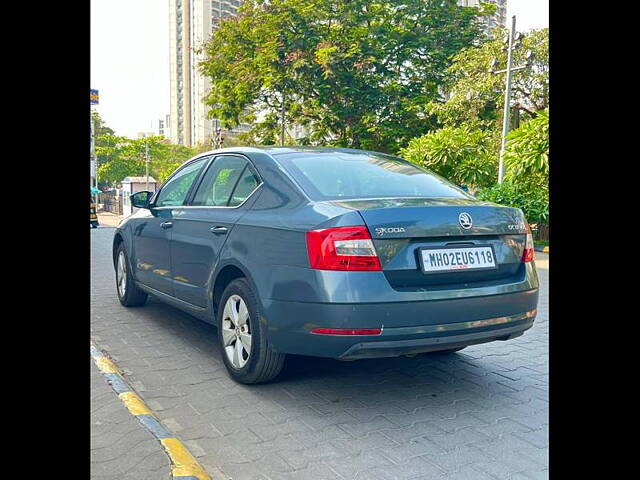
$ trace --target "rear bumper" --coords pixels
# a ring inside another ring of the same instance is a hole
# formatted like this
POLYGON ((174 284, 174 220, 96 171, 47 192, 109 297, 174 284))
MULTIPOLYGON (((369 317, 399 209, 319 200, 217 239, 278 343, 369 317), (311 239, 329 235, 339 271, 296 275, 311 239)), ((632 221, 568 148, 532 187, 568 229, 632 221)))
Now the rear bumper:
POLYGON ((380 335, 380 339, 376 341, 365 341, 354 344, 337 358, 347 360, 369 358, 388 357, 437 351, 500 340, 508 340, 520 336, 533 325, 535 311, 512 316, 485 320, 487 326, 501 325, 501 328, 493 328, 482 330, 483 327, 472 328, 466 325, 469 321, 454 325, 459 326, 458 330, 444 336, 424 337, 421 332, 421 327, 412 327, 413 336, 421 337, 408 340, 385 340, 400 335, 399 330, 405 330, 405 335, 407 329, 388 329, 380 335))
POLYGON ((537 311, 538 289, 508 294, 435 301, 370 304, 327 304, 296 302, 266 301, 263 320, 268 328, 269 341, 275 350, 284 353, 347 359, 386 357, 441 350, 498 340, 506 340, 520 335, 533 325, 537 311), (329 335, 312 333, 312 329, 319 328, 382 328, 380 335, 329 335))

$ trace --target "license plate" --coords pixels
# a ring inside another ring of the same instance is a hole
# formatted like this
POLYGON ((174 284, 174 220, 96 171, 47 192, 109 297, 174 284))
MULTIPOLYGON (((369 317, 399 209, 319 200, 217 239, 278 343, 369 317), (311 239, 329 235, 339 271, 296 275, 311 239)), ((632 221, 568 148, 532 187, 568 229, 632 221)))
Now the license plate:
POLYGON ((492 247, 488 246, 482 246, 480 247, 446 248, 424 249, 420 249, 422 265, 421 265, 423 273, 446 272, 467 270, 490 269, 496 268, 495 258, 492 247))

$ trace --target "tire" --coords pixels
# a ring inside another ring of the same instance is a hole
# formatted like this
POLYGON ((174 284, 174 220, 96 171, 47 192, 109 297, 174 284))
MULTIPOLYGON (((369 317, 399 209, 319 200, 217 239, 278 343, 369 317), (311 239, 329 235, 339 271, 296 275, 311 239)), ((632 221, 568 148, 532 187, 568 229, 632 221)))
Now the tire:
POLYGON ((275 378, 281 371, 284 365, 285 355, 274 351, 268 343, 264 325, 258 320, 261 316, 260 306, 256 295, 245 278, 239 278, 231 282, 224 290, 216 313, 217 317, 218 339, 222 358, 229 374, 236 381, 243 384, 254 384, 267 382, 275 378), (238 323, 233 323, 235 317, 238 323))
POLYGON ((115 258, 116 280, 116 289, 119 301, 123 306, 130 307, 143 306, 148 298, 148 294, 136 286, 135 281, 131 273, 130 262, 122 242, 117 249, 115 258), (121 279, 124 270, 124 288, 121 288, 121 279))
POLYGON ((98 224, 93 222, 91 224, 91 228, 94 229, 98 227, 98 224))

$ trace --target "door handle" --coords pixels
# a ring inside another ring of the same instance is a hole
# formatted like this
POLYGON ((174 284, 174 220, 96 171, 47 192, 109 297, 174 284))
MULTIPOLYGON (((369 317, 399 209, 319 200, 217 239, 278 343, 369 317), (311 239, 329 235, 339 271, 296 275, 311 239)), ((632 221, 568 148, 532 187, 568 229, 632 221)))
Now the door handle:
POLYGON ((172 227, 173 225, 173 223, 169 221, 159 224, 163 229, 167 229, 172 227))
POLYGON ((228 228, 223 226, 217 226, 219 227, 214 227, 210 229, 211 233, 218 235, 226 234, 228 232, 228 228))

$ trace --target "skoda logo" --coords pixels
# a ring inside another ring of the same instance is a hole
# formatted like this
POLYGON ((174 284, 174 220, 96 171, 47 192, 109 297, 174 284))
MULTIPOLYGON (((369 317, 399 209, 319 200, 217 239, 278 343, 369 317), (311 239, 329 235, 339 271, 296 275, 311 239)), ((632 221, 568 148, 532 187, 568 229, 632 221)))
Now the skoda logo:
POLYGON ((472 218, 469 213, 464 212, 460 213, 458 218, 459 220, 460 225, 465 229, 469 229, 473 226, 472 218))

